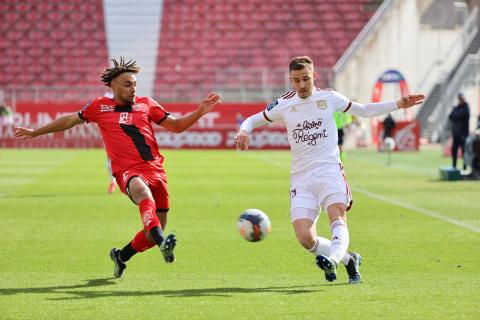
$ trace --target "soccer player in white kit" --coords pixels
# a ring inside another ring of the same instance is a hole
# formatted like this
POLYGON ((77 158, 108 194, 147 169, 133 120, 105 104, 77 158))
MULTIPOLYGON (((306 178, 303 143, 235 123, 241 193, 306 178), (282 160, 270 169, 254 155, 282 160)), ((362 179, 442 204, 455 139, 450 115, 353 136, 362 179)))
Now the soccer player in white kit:
POLYGON ((335 282, 337 265, 341 262, 346 266, 350 284, 361 283, 359 268, 361 257, 358 253, 348 252, 349 236, 346 220, 346 212, 352 207, 352 199, 350 189, 346 181, 339 155, 337 131, 333 115, 335 111, 347 112, 355 116, 372 117, 388 113, 398 109, 405 109, 423 103, 425 95, 410 95, 402 98, 397 101, 362 104, 351 101, 341 94, 332 90, 315 89, 314 82, 317 76, 311 58, 304 56, 292 58, 289 66, 290 78, 294 90, 286 93, 266 107, 264 111, 249 117, 242 123, 236 137, 237 149, 248 150, 249 134, 253 129, 281 119, 286 125, 292 155, 290 181, 290 211, 291 219, 296 236, 300 244, 315 255, 317 264, 325 273, 326 280, 335 282), (332 235, 332 241, 316 235, 316 224, 321 208, 328 213, 332 235))

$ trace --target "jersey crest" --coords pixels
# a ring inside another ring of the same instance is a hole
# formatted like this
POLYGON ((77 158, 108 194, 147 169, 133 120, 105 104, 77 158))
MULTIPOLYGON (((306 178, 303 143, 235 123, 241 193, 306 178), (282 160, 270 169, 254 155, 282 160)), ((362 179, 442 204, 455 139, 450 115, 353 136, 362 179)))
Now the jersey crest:
POLYGON ((322 110, 327 108, 327 101, 325 100, 319 100, 315 103, 317 104, 317 108, 322 109, 322 110))

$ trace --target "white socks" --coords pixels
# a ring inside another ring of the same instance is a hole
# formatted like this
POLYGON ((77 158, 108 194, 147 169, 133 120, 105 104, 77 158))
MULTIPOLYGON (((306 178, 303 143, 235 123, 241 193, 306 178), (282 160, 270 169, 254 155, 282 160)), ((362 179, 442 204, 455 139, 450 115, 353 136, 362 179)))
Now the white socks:
POLYGON ((345 255, 348 248, 349 242, 349 234, 347 226, 345 222, 341 220, 336 220, 331 224, 332 238, 330 250, 330 257, 334 262, 338 264, 342 259, 345 255))
MULTIPOLYGON (((315 256, 322 255, 329 257, 330 255, 331 241, 325 238, 317 236, 315 244, 309 251, 312 252, 315 256)), ((340 261, 345 265, 347 265, 350 260, 350 255, 346 252, 340 261)))

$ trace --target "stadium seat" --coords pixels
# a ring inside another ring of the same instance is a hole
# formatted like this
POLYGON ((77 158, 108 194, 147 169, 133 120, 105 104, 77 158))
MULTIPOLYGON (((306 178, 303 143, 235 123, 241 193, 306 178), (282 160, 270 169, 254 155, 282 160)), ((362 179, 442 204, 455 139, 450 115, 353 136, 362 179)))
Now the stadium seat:
MULTIPOLYGON (((154 96, 164 98, 170 96, 178 82, 172 80, 172 70, 176 70, 175 79, 179 79, 194 92, 205 92, 209 86, 247 87, 253 84, 260 86, 259 81, 267 81, 266 86, 278 87, 285 84, 285 77, 269 70, 286 70, 289 59, 296 54, 311 55, 319 68, 331 68, 360 31, 373 13, 363 10, 367 0, 332 1, 316 0, 299 0, 293 4, 280 0, 274 0, 267 2, 260 0, 229 1, 164 0, 158 59, 155 78, 154 96), (226 72, 229 67, 232 72, 226 72)), ((328 87, 327 76, 322 76, 316 85, 328 87)))
MULTIPOLYGON (((108 59, 107 54, 104 17, 102 0, 74 0, 59 2, 28 0, 21 1, 11 0, 5 0, 0 3, 1 12, 0 29, 2 33, 0 62, 0 66, 4 73, 0 80, 0 87, 6 88, 17 85, 54 86, 62 88, 62 93, 67 97, 70 89, 74 94, 79 81, 89 80, 83 85, 102 87, 98 79, 99 68, 106 65, 108 59), (73 60, 67 57, 74 56, 73 60)), ((22 100, 21 95, 16 98, 22 100)))

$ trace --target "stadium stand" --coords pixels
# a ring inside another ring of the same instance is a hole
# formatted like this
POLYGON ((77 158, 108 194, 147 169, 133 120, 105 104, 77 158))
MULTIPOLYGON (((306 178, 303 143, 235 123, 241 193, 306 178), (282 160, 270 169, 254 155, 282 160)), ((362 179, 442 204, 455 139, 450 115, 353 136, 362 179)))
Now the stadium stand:
POLYGON ((279 0, 268 1, 256 0, 238 0, 225 2, 209 0, 205 1, 189 0, 180 1, 166 0, 164 2, 155 84, 154 95, 163 101, 183 99, 188 100, 202 96, 207 88, 220 88, 227 100, 229 88, 238 93, 246 90, 253 94, 261 87, 266 87, 283 92, 288 85, 285 78, 286 65, 291 57, 297 55, 309 55, 315 60, 317 70, 323 70, 317 85, 326 86, 330 85, 332 67, 372 15, 372 11, 366 10, 367 0, 326 1, 322 0, 303 0, 292 3, 279 0))
POLYGON ((99 82, 98 76, 106 65, 108 57, 104 23, 103 0, 36 1, 32 0, 17 1, 13 0, 2 0, 0 4, 0 49, 2 53, 0 57, 0 67, 3 72, 0 82, 0 87, 14 90, 22 93, 15 96, 17 100, 56 100, 60 96, 63 101, 70 100, 81 101, 85 99, 85 95, 90 96, 102 94, 105 90, 99 82), (42 96, 38 98, 38 91, 34 88, 42 88, 41 92, 42 96))

